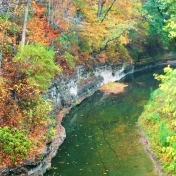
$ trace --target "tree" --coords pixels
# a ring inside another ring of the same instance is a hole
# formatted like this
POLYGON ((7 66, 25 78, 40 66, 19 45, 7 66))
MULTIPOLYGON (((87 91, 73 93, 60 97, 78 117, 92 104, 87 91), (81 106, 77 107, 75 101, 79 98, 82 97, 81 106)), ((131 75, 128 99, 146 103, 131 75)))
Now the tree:
POLYGON ((176 38, 176 20, 175 16, 176 12, 175 0, 159 0, 159 1, 161 4, 160 8, 162 12, 166 17, 165 17, 164 21, 166 24, 164 28, 164 30, 168 32, 169 34, 168 36, 171 38, 176 38))
MULTIPOLYGON (((83 64, 87 63, 87 66, 93 63, 98 61, 99 55, 101 55, 101 57, 108 58, 108 53, 106 53, 106 50, 109 45, 116 45, 117 42, 121 45, 126 45, 129 41, 128 34, 131 29, 137 29, 137 22, 141 17, 140 9, 141 5, 140 1, 136 0, 135 1, 127 0, 125 2, 115 1, 117 0, 112 1, 108 0, 109 1, 99 0, 101 1, 93 0, 94 1, 86 0, 78 0, 68 3, 71 7, 68 13, 67 9, 66 11, 68 15, 70 13, 75 14, 74 20, 70 21, 70 16, 60 17, 69 22, 68 24, 67 31, 62 32, 62 36, 60 38, 63 42, 63 39, 67 40, 72 38, 72 40, 69 40, 69 45, 67 45, 67 50, 70 49, 70 53, 74 56, 79 55, 79 59, 75 62, 79 62, 79 64, 83 64), (103 52, 103 54, 100 53, 103 52)), ((120 47, 117 49, 122 49, 122 51, 118 51, 119 53, 123 53, 125 47, 120 47)), ((113 50, 115 47, 111 47, 113 54, 117 53, 117 50, 113 50)), ((60 49, 58 55, 63 55, 64 52, 60 49)), ((118 59, 123 60, 122 58, 117 57, 117 60, 112 59, 115 63, 118 59)), ((131 57, 127 57, 128 59, 131 57)))
POLYGON ((167 34, 168 33, 163 30, 164 24, 165 26, 164 19, 166 18, 165 14, 162 13, 161 7, 161 3, 158 1, 153 0, 149 0, 144 3, 143 8, 146 14, 146 16, 149 26, 148 35, 154 37, 152 36, 157 36, 158 40, 160 38, 161 41, 165 47, 168 47, 169 45, 169 40, 167 34))
POLYGON ((30 0, 27 0, 25 11, 24 20, 22 32, 22 42, 23 46, 25 43, 26 31, 27 21, 28 15, 28 11, 30 0))

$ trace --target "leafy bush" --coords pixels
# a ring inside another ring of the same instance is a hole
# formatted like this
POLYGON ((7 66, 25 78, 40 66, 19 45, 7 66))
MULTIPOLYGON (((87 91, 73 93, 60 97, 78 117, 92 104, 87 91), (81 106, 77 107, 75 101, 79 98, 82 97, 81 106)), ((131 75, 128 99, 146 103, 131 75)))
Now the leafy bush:
POLYGON ((63 56, 66 60, 66 61, 68 64, 70 68, 74 68, 75 66, 75 61, 79 58, 74 56, 69 52, 65 51, 63 55, 63 56))
POLYGON ((10 156, 10 158, 14 165, 18 163, 16 162, 17 158, 21 158, 22 159, 26 157, 27 155, 28 150, 30 150, 32 145, 32 143, 28 138, 23 131, 16 129, 18 128, 12 128, 11 130, 8 126, 4 126, 6 127, 0 128, 0 150, 2 151, 6 154, 10 156))
POLYGON ((169 132, 169 129, 168 129, 163 121, 161 121, 160 124, 160 126, 158 134, 159 141, 160 141, 163 147, 165 146, 166 147, 168 143, 167 142, 167 138, 173 135, 173 133, 169 132))
POLYGON ((47 89, 50 84, 51 79, 53 79, 55 74, 60 72, 60 70, 58 66, 56 66, 53 60, 54 56, 54 51, 50 49, 48 49, 44 46, 42 46, 39 44, 31 44, 29 45, 25 45, 24 47, 20 46, 19 49, 19 50, 14 59, 14 61, 16 61, 23 64, 20 65, 19 63, 19 70, 21 70, 21 72, 27 75, 30 80, 31 84, 35 84, 36 85, 41 89, 47 89))

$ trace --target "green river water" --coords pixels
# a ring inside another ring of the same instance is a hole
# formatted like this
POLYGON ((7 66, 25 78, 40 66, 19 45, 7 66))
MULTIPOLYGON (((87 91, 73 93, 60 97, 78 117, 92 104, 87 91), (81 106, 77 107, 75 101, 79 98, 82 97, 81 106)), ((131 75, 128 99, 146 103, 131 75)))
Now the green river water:
POLYGON ((129 84, 123 93, 115 95, 108 95, 102 92, 98 91, 92 96, 83 101, 81 104, 72 109, 68 115, 63 120, 63 125, 66 129, 67 137, 61 147, 59 148, 57 156, 52 160, 52 169, 45 174, 47 176, 80 176, 78 175, 87 176, 100 176, 104 175, 113 176, 157 176, 153 164, 140 141, 140 135, 136 125, 137 120, 143 110, 143 108, 150 96, 150 91, 156 89, 160 83, 153 78, 153 73, 162 73, 162 69, 157 68, 137 73, 125 77, 121 82, 129 84))

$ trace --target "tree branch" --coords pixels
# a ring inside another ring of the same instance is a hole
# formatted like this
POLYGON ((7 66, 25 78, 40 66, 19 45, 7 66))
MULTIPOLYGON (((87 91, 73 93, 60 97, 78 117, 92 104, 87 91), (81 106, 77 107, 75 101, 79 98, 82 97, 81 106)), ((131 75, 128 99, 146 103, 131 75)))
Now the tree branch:
POLYGON ((117 0, 114 0, 110 6, 107 10, 102 20, 100 21, 103 22, 106 17, 108 13, 109 12, 116 1, 117 0))

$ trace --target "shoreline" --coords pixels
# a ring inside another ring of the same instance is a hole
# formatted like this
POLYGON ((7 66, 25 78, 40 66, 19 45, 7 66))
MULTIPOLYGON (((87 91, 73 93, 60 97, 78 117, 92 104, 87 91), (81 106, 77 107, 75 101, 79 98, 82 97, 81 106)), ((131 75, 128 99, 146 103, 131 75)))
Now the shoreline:
POLYGON ((158 174, 158 176, 164 176, 164 171, 163 173, 161 164, 157 159, 152 151, 151 152, 150 146, 150 142, 147 140, 145 132, 141 129, 139 125, 137 125, 137 128, 141 137, 140 138, 140 142, 143 144, 144 148, 144 149, 150 158, 153 163, 155 169, 158 174))

